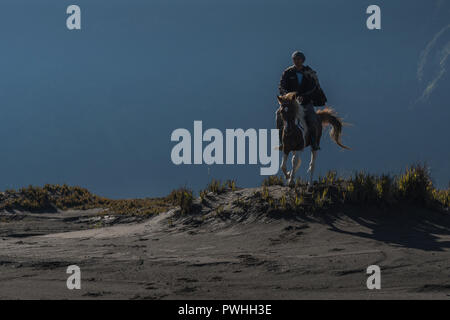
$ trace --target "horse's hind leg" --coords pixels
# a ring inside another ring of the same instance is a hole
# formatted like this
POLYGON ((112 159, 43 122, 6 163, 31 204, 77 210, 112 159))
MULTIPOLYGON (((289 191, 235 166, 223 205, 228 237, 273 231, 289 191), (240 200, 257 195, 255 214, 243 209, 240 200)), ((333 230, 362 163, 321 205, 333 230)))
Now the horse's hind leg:
POLYGON ((284 174, 286 180, 289 179, 289 175, 287 171, 286 164, 288 157, 289 154, 283 153, 283 157, 281 165, 281 168, 284 174))
POLYGON ((296 172, 299 168, 301 164, 301 158, 300 156, 301 152, 295 152, 293 153, 292 162, 292 170, 290 174, 289 181, 289 185, 292 186, 295 182, 295 176, 296 172))
POLYGON ((317 154, 317 151, 311 151, 311 160, 310 162, 308 171, 310 175, 309 183, 308 188, 312 187, 314 171, 315 167, 315 163, 317 154))

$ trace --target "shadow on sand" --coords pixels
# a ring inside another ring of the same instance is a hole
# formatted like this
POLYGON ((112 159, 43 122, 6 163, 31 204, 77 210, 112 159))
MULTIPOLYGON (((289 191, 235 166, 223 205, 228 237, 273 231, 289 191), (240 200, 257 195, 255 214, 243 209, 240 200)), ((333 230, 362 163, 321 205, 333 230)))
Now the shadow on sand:
POLYGON ((450 236, 450 217, 449 213, 432 211, 427 209, 408 207, 384 210, 376 209, 364 209, 365 213, 361 214, 361 209, 352 209, 332 215, 325 215, 320 218, 324 223, 328 224, 331 230, 337 232, 354 236, 371 239, 403 247, 412 248, 427 251, 444 251, 450 247, 450 241, 440 241, 441 236, 450 236), (368 229, 368 232, 353 232, 344 230, 336 225, 338 220, 345 217, 368 229))
POLYGON ((354 207, 347 206, 343 208, 331 211, 311 214, 301 214, 293 212, 287 212, 281 213, 275 212, 267 214, 274 219, 284 219, 301 223, 310 222, 320 223, 328 225, 330 230, 336 232, 364 238, 371 239, 402 247, 411 248, 428 251, 443 251, 450 248, 450 241, 442 241, 440 237, 450 237, 450 214, 447 212, 439 212, 424 208, 409 206, 404 206, 396 208, 354 207), (345 230, 345 225, 350 225, 353 223, 368 229, 367 232, 356 232, 345 230))

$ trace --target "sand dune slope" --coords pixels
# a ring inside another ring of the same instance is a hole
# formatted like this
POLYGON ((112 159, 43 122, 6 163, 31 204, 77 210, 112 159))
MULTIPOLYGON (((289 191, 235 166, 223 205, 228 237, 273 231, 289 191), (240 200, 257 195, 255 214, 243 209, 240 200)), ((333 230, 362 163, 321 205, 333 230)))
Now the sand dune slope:
POLYGON ((47 214, 1 214, 0 233, 0 298, 63 299, 97 298, 116 299, 360 299, 450 299, 450 218, 448 214, 405 209, 394 212, 384 212, 378 209, 366 210, 351 208, 323 214, 279 215, 232 208, 235 197, 249 197, 255 192, 251 188, 218 195, 209 195, 196 214, 183 215, 175 209, 149 219, 128 218, 109 216, 100 218, 96 210, 63 212, 47 214), (66 267, 73 264, 79 265, 82 275, 82 290, 68 290, 66 286, 66 267), (368 290, 366 268, 373 263, 381 267, 382 290, 368 290))

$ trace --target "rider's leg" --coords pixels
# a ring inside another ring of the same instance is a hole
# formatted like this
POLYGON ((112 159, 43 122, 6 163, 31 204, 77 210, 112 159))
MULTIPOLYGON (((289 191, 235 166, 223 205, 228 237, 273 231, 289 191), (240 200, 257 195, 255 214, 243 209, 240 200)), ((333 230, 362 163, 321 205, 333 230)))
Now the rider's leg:
POLYGON ((312 150, 319 150, 320 148, 319 146, 318 129, 321 124, 319 116, 315 113, 314 106, 310 103, 311 104, 304 105, 305 114, 307 126, 311 141, 311 146, 312 150))

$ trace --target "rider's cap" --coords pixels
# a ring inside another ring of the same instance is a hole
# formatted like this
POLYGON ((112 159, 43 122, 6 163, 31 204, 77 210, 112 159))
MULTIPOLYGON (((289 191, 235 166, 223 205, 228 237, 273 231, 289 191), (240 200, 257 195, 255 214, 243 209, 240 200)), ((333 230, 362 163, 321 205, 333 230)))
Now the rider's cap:
POLYGON ((298 51, 296 51, 292 53, 292 59, 297 58, 301 58, 304 62, 305 60, 305 56, 302 52, 298 51))

